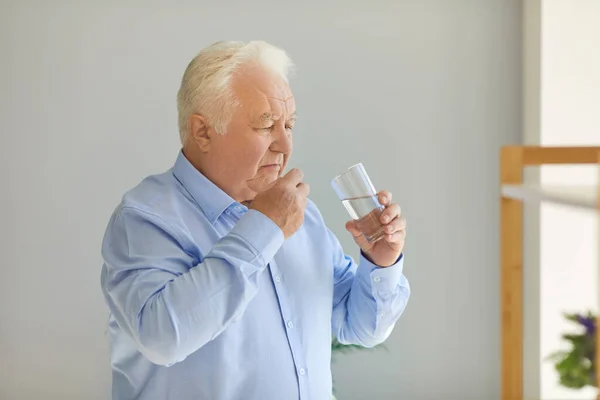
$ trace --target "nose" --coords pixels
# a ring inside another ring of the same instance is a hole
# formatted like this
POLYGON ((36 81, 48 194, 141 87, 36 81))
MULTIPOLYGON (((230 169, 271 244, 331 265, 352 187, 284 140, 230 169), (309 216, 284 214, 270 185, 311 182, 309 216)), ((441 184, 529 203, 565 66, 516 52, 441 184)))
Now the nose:
POLYGON ((292 150, 293 145, 291 133, 286 130, 283 126, 279 126, 272 131, 273 135, 273 141, 271 144, 270 149, 275 152, 286 154, 290 154, 292 150))

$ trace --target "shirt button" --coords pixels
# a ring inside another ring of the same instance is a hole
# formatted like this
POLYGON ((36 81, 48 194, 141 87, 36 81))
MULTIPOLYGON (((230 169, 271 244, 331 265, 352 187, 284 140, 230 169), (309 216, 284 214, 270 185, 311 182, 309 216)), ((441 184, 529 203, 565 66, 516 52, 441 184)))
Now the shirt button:
POLYGON ((373 279, 375 283, 376 281, 376 283, 381 281, 381 278, 378 276, 377 276, 373 279))
POLYGON ((278 284, 279 282, 280 284, 281 280, 280 276, 276 276, 275 280, 278 284))
POLYGON ((290 328, 290 329, 294 327, 294 325, 292 321, 288 321, 287 324, 288 328, 290 328))
POLYGON ((240 206, 236 206, 235 209, 237 212, 242 212, 243 210, 240 206))
POLYGON ((299 370, 299 374, 303 376, 304 374, 305 376, 305 370, 306 369, 302 368, 299 370))

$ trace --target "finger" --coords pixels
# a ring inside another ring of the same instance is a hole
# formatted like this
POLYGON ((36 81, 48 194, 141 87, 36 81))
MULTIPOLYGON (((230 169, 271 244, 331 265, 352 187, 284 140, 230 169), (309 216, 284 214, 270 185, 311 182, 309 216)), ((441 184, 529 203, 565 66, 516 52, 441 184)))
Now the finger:
POLYGON ((388 191, 384 190, 383 190, 378 193, 378 200, 381 205, 386 206, 390 204, 391 202, 392 197, 392 193, 388 191))
POLYGON ((355 242, 363 251, 367 251, 372 248, 372 244, 368 242, 366 238, 358 228, 353 220, 346 223, 346 228, 351 235, 352 235, 355 242))
POLYGON ((304 176, 303 172, 296 168, 292 168, 287 174, 283 176, 282 181, 286 183, 294 186, 298 186, 301 182, 304 176))
POLYGON ((355 238, 362 236, 362 234, 358 228, 357 229, 355 221, 351 220, 346 223, 346 230, 355 238))
POLYGON ((404 231, 400 231, 392 234, 387 234, 383 237, 385 241, 391 244, 400 244, 404 243, 406 235, 404 231))
POLYGON ((380 221, 384 224, 386 224, 393 220, 395 218, 401 215, 401 208, 399 204, 395 203, 387 207, 382 213, 380 217, 380 221))
POLYGON ((308 196, 310 192, 310 186, 306 183, 302 182, 297 186, 298 192, 298 193, 304 197, 308 197, 308 196))
POLYGON ((392 234, 396 232, 405 230, 406 228, 406 219, 402 216, 398 216, 395 218, 389 223, 385 226, 385 232, 388 234, 392 234))

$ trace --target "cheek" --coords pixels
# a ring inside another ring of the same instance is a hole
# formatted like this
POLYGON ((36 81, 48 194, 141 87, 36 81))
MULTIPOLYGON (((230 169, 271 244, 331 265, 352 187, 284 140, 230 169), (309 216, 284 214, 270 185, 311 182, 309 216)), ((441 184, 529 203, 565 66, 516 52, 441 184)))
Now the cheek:
POLYGON ((248 174, 254 175, 261 164, 262 164, 268 153, 269 148, 269 144, 262 140, 258 140, 254 141, 249 141, 242 146, 237 153, 236 159, 233 161, 248 174))
POLYGON ((248 145, 245 149, 244 156, 245 161, 246 159, 246 164, 251 165, 257 167, 261 164, 268 152, 268 147, 264 146, 260 146, 254 143, 248 145))
POLYGON ((268 137, 262 137, 253 132, 233 132, 226 133, 229 137, 225 136, 219 144, 218 150, 215 154, 219 164, 228 171, 228 175, 236 181, 251 179, 257 172, 258 168, 268 152, 270 141, 268 137))

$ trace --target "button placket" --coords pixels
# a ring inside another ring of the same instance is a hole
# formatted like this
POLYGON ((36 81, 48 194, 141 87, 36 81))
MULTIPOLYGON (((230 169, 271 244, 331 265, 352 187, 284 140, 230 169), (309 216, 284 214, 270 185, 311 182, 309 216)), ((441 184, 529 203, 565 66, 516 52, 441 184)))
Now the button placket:
POLYGON ((295 365, 300 386, 301 398, 305 398, 307 394, 308 375, 306 367, 300 367, 306 365, 306 361, 303 356, 302 349, 302 345, 299 339, 300 332, 298 332, 298 328, 292 319, 295 318, 294 311, 290 306, 289 298, 281 275, 278 269, 277 263, 274 260, 267 266, 271 276, 274 288, 279 300, 279 306, 283 324, 290 348, 293 360, 295 365))

